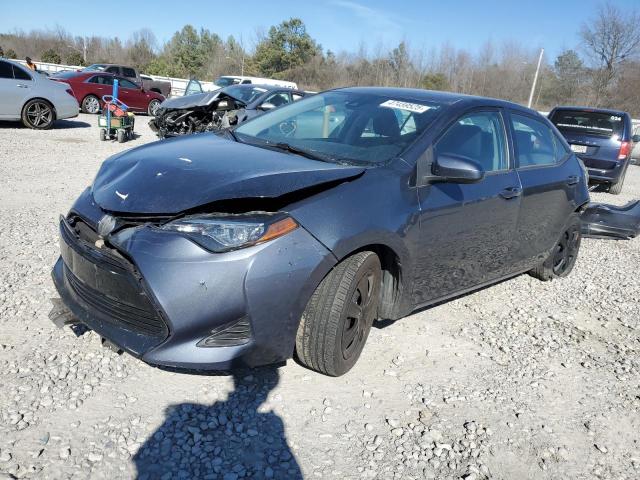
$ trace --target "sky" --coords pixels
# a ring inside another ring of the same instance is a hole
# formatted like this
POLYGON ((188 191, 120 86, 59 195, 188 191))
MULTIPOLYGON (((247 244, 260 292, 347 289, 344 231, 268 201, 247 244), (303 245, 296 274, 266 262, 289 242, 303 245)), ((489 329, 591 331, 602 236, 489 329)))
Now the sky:
MULTIPOLYGON (((391 49, 404 39, 412 49, 427 49, 447 43, 451 46, 477 52, 483 43, 490 40, 497 44, 507 41, 516 41, 531 49, 544 48, 551 59, 566 48, 576 48, 579 43, 578 32, 581 25, 596 13, 599 0, 444 0, 328 0, 298 1, 270 0, 211 1, 126 0, 112 3, 87 0, 0 0, 0 33, 10 33, 18 30, 45 29, 60 26, 77 36, 118 36, 125 39, 133 32, 142 28, 149 28, 154 32, 160 44, 168 39, 185 24, 206 28, 224 38, 230 35, 242 40, 247 49, 255 42, 257 28, 266 32, 270 26, 292 17, 298 17, 303 20, 310 35, 326 50, 356 52, 362 44, 370 51, 380 46, 384 49, 391 49)), ((613 4, 624 10, 640 7, 640 0, 612 0, 613 4)))

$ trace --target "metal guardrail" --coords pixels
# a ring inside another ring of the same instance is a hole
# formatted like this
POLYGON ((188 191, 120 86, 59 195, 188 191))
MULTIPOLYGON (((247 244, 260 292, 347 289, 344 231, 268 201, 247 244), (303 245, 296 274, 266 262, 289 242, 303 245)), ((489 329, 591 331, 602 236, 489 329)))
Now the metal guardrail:
MULTIPOLYGON (((154 80, 161 81, 168 81, 171 85, 171 96, 181 96, 184 94, 186 87, 190 80, 181 78, 169 77, 152 75, 140 72, 140 74, 150 77, 154 80)), ((75 71, 80 70, 84 67, 77 65, 70 65, 41 62, 34 62, 39 70, 48 73, 55 73, 65 71, 75 71)), ((204 88, 213 89, 213 82, 200 82, 204 88)), ((26 61, 18 59, 10 59, 12 60, 26 66, 26 61)))

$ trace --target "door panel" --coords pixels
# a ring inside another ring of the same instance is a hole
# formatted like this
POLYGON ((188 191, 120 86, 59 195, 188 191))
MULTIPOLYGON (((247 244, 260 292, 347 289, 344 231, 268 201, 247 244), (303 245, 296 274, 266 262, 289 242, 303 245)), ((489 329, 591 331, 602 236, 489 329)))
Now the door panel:
POLYGON ((517 174, 511 164, 504 121, 499 109, 468 112, 455 121, 436 142, 433 148, 435 160, 442 154, 460 156, 476 162, 487 174, 480 182, 469 184, 460 184, 448 182, 437 182, 437 176, 430 184, 417 189, 420 205, 420 236, 418 251, 415 255, 416 261, 416 274, 414 280, 414 303, 418 305, 434 301, 494 280, 514 272, 512 244, 520 207, 521 185, 517 174))
POLYGON ((487 176, 477 184, 440 183, 420 188, 418 194, 421 207, 420 220, 420 250, 416 255, 417 268, 415 282, 414 299, 417 306, 490 281, 505 276, 513 271, 513 259, 511 248, 520 206, 520 197, 505 198, 500 194, 519 187, 519 180, 514 170, 487 176))
POLYGON ((514 250, 519 255, 518 264, 521 268, 531 267, 539 262, 555 244, 572 212, 579 206, 575 203, 576 192, 583 174, 576 159, 564 149, 549 126, 542 120, 525 115, 517 114, 512 112, 510 116, 515 142, 515 151, 518 163, 517 171, 523 188, 521 207, 515 239, 514 250))
POLYGON ((15 80, 11 63, 0 61, 0 117, 8 119, 20 119, 22 107, 28 97, 29 99, 33 86, 33 81, 21 79, 15 80))

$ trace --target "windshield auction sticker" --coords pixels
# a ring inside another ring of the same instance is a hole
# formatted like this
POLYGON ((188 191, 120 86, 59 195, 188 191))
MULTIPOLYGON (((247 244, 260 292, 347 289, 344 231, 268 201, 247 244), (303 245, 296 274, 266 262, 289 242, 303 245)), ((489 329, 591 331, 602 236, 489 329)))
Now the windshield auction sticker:
POLYGON ((381 107, 395 108, 396 109, 404 110, 416 113, 423 113, 431 108, 431 107, 424 105, 413 103, 394 100, 388 100, 380 104, 381 107))

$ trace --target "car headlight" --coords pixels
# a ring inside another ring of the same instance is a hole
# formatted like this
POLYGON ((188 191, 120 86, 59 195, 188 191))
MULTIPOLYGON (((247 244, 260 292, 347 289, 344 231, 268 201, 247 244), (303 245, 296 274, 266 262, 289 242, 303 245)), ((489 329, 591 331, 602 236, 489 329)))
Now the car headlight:
POLYGON ((177 232, 182 234, 208 250, 218 253, 243 248, 271 240, 286 234, 298 228, 297 222, 290 217, 281 215, 254 215, 250 217, 238 216, 202 216, 185 218, 173 221, 160 227, 162 230, 177 232))

